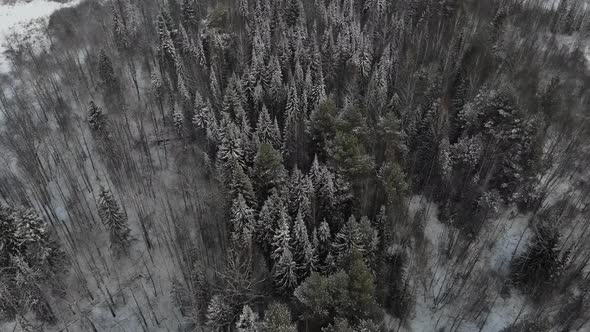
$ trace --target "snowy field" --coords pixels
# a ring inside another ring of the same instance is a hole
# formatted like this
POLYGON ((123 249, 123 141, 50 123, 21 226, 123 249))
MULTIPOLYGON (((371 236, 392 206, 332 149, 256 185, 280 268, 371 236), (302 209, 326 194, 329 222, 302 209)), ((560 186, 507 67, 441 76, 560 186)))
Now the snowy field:
POLYGON ((11 36, 15 35, 21 37, 25 37, 32 43, 42 42, 44 39, 41 33, 50 15, 58 9, 73 6, 80 2, 78 0, 70 1, 63 3, 45 0, 38 0, 26 1, 18 0, 10 4, 5 2, 0 5, 0 72, 6 72, 9 70, 5 55, 6 47, 5 42, 11 36))

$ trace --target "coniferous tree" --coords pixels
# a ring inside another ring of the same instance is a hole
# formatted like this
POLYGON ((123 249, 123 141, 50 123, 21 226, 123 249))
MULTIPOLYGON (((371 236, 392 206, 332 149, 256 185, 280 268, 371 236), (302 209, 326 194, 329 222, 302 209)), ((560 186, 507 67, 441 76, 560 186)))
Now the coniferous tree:
POLYGON ((254 210, 246 204, 247 203, 242 194, 238 194, 237 198, 233 202, 231 210, 230 226, 232 231, 232 238, 238 243, 245 245, 250 244, 253 236, 255 220, 254 215, 254 210))
POLYGON ((98 213, 103 223, 109 231, 111 249, 116 256, 124 255, 128 253, 131 242, 130 229, 128 225, 127 217, 124 212, 121 212, 119 207, 110 190, 100 185, 98 196, 98 213))
POLYGON ((277 227, 273 230, 272 245, 272 252, 271 257, 275 263, 279 261, 282 257, 284 251, 288 249, 290 252, 291 246, 290 219, 283 204, 279 208, 277 217, 279 218, 276 223, 277 227))
POLYGON ((286 180, 286 172, 283 163, 283 159, 280 153, 267 143, 263 143, 258 146, 258 151, 254 160, 253 179, 258 201, 262 203, 268 195, 271 189, 276 188, 280 189, 284 184, 286 180))
POLYGON ((292 245, 291 245, 295 262, 296 262, 297 274, 299 280, 303 280, 315 269, 315 265, 313 253, 313 248, 311 242, 309 241, 309 237, 301 211, 299 211, 294 221, 292 232, 292 245))
POLYGON ((90 129, 94 132, 100 132, 105 129, 105 123, 104 116, 102 112, 102 109, 95 104, 94 101, 91 100, 89 104, 89 109, 88 122, 90 129))
POLYGON ((288 306, 284 304, 275 302, 270 304, 267 308, 264 315, 265 318, 263 323, 262 330, 264 332, 297 332, 296 324, 292 323, 291 313, 288 306))
POLYGON ((273 279, 276 286, 279 291, 284 294, 289 294, 297 285, 297 267, 290 249, 286 246, 282 251, 279 260, 274 264, 273 269, 273 279))
POLYGON ((242 310, 242 312, 239 317, 236 323, 236 330, 239 332, 256 332, 260 331, 258 319, 258 315, 252 311, 252 309, 247 305, 245 305, 242 310))

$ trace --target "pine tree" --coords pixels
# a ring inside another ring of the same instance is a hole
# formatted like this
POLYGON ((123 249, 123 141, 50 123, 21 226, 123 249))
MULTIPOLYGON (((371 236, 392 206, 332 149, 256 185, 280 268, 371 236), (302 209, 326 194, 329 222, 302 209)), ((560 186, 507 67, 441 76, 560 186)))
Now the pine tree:
POLYGON ((274 230, 279 228, 278 222, 283 203, 281 198, 276 190, 273 190, 270 195, 265 201, 258 215, 258 218, 256 222, 255 232, 258 242, 266 253, 270 254, 272 251, 272 245, 274 233, 274 230))
POLYGON ((258 319, 258 315, 252 311, 252 310, 248 305, 244 305, 242 312, 239 317, 236 323, 236 328, 237 332, 258 332, 260 331, 258 319))
POLYGON ((277 131, 271 119, 267 108, 263 104, 262 110, 259 114, 258 121, 256 127, 256 135, 260 143, 265 143, 270 144, 276 149, 280 149, 281 145, 281 138, 280 131, 277 131))
POLYGON ((238 194, 237 198, 233 202, 231 209, 230 227, 233 239, 242 245, 250 245, 254 229, 255 221, 254 210, 250 207, 248 205, 242 194, 238 194))
POLYGON ((206 103, 201 96, 198 91, 195 94, 192 123, 196 126, 201 129, 205 129, 207 128, 211 118, 213 115, 209 113, 211 112, 211 108, 207 101, 206 103))
POLYGON ((179 110, 175 110, 173 114, 173 123, 178 137, 182 137, 183 135, 183 128, 184 118, 183 114, 179 110))
POLYGON ((289 294, 297 285, 297 268, 296 263, 293 258, 291 251, 287 246, 282 252, 278 262, 275 263, 273 267, 273 279, 276 286, 278 290, 284 294, 289 294))
POLYGON ((350 216, 349 220, 344 224, 340 230, 336 235, 333 243, 332 244, 332 249, 339 263, 354 251, 358 251, 362 250, 362 243, 361 234, 359 229, 359 225, 354 216, 350 216))
POLYGON ((258 201, 262 203, 268 195, 271 189, 276 188, 280 189, 286 183, 286 172, 283 163, 282 155, 268 143, 263 143, 258 146, 258 151, 255 157, 253 173, 253 179, 258 201))
POLYGON ((315 269, 314 265, 313 248, 311 244, 305 223, 301 211, 299 211, 295 220, 292 231, 292 248, 294 259, 296 264, 298 280, 303 280, 315 269))
POLYGON ((535 230, 535 234, 528 248, 524 254, 514 259, 511 268, 511 281, 518 287, 524 291, 536 297, 546 294, 546 289, 554 284, 560 276, 567 260, 568 252, 560 252, 559 245, 560 234, 553 225, 541 224, 535 230))
POLYGON ((110 235, 111 251, 112 249, 116 257, 128 253, 129 247, 132 239, 130 235, 130 230, 127 221, 127 217, 120 209, 110 190, 104 186, 100 186, 98 197, 98 212, 101 219, 109 231, 110 235))
POLYGON ((198 20, 196 11, 194 7, 194 0, 183 0, 181 5, 182 17, 182 23, 190 29, 195 29, 198 24, 198 20))
POLYGON ((283 252, 286 250, 290 251, 291 241, 290 228, 289 226, 290 222, 289 217, 283 204, 282 206, 279 206, 278 215, 278 220, 276 223, 277 228, 273 229, 272 246, 271 245, 272 250, 271 257, 275 264, 280 261, 283 256, 283 252))
POLYGON ((99 56, 98 72, 101 82, 105 87, 107 94, 109 94, 114 92, 118 92, 119 88, 119 84, 115 74, 111 60, 104 49, 101 49, 99 56))
POLYGON ((296 325, 292 323, 291 313, 288 306, 284 304, 275 302, 270 304, 266 309, 264 317, 265 317, 262 328, 262 332, 296 332, 297 330, 296 325))
POLYGON ((119 51, 123 53, 127 51, 129 47, 129 42, 126 29, 122 22, 121 23, 117 12, 113 6, 113 16, 112 20, 113 30, 113 35, 115 43, 119 51))
POLYGON ((315 195, 317 198, 317 210, 316 221, 323 220, 333 221, 333 213, 337 203, 335 195, 336 195, 336 190, 334 182, 334 176, 325 166, 321 168, 320 178, 317 181, 317 187, 315 195))
POLYGON ((231 308, 224 297, 218 294, 212 297, 207 308, 206 319, 207 317, 207 325, 211 327, 219 329, 231 323, 231 308))
POLYGON ((304 138, 302 135, 303 128, 301 115, 300 102, 295 85, 292 83, 290 88, 285 111, 285 123, 283 132, 284 142, 284 151, 291 163, 295 163, 299 162, 300 156, 300 152, 303 146, 304 138))
POLYGON ((227 184, 229 196, 232 199, 236 198, 240 195, 243 196, 248 206, 253 207, 257 206, 256 198, 252 184, 250 179, 243 169, 240 165, 234 163, 230 168, 229 177, 228 176, 229 183, 227 184))
POLYGON ((102 112, 102 109, 95 104, 94 101, 91 100, 89 104, 89 109, 88 122, 90 129, 94 132, 100 132, 105 129, 105 121, 104 116, 102 112))

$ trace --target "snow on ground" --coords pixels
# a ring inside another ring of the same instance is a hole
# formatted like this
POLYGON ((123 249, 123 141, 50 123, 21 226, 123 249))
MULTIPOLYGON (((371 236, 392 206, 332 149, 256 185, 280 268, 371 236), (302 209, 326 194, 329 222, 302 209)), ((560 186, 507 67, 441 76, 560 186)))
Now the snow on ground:
POLYGON ((12 4, 4 4, 0 5, 0 73, 9 71, 8 64, 4 53, 6 50, 5 42, 9 37, 14 35, 24 37, 29 41, 35 43, 44 41, 43 33, 43 28, 47 23, 48 17, 57 10, 62 8, 74 6, 80 2, 80 0, 75 0, 65 3, 43 0, 33 0, 29 2, 20 1, 12 4))
MULTIPOLYGON (((443 251, 448 243, 448 237, 453 228, 437 220, 438 206, 422 196, 414 196, 409 205, 410 215, 412 216, 419 212, 424 213, 424 235, 427 242, 424 255, 427 260, 425 270, 416 270, 416 280, 424 279, 416 282, 415 307, 410 319, 404 325, 400 331, 436 331, 442 328, 461 332, 466 331, 497 332, 508 326, 528 312, 525 298, 518 291, 513 291, 508 294, 500 294, 502 282, 509 272, 509 265, 513 256, 522 253, 526 248, 531 236, 531 232, 528 226, 531 215, 517 214, 515 207, 503 207, 497 215, 487 220, 481 233, 483 237, 470 249, 474 252, 482 250, 475 266, 475 272, 469 279, 475 283, 480 273, 489 276, 488 282, 493 284, 486 296, 490 311, 476 322, 468 318, 457 321, 457 313, 467 309, 472 300, 468 294, 474 291, 474 288, 464 290, 448 303, 440 302, 440 295, 450 288, 449 280, 459 276, 449 270, 454 262, 445 260, 443 251), (484 326, 478 325, 485 320, 484 326)), ((385 322, 396 331, 399 320, 389 316, 385 322)))

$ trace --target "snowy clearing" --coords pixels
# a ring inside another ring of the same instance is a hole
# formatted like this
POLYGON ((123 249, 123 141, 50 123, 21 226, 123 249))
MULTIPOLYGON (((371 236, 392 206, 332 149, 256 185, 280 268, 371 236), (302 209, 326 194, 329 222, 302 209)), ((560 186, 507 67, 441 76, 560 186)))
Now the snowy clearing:
POLYGON ((44 40, 40 37, 42 29, 47 22, 48 17, 54 12, 59 9, 77 5, 80 1, 76 0, 66 3, 62 3, 44 0, 34 0, 29 2, 19 2, 12 4, 6 4, 0 5, 0 72, 6 72, 9 70, 5 55, 6 47, 5 42, 11 35, 25 36, 32 41, 44 40))

